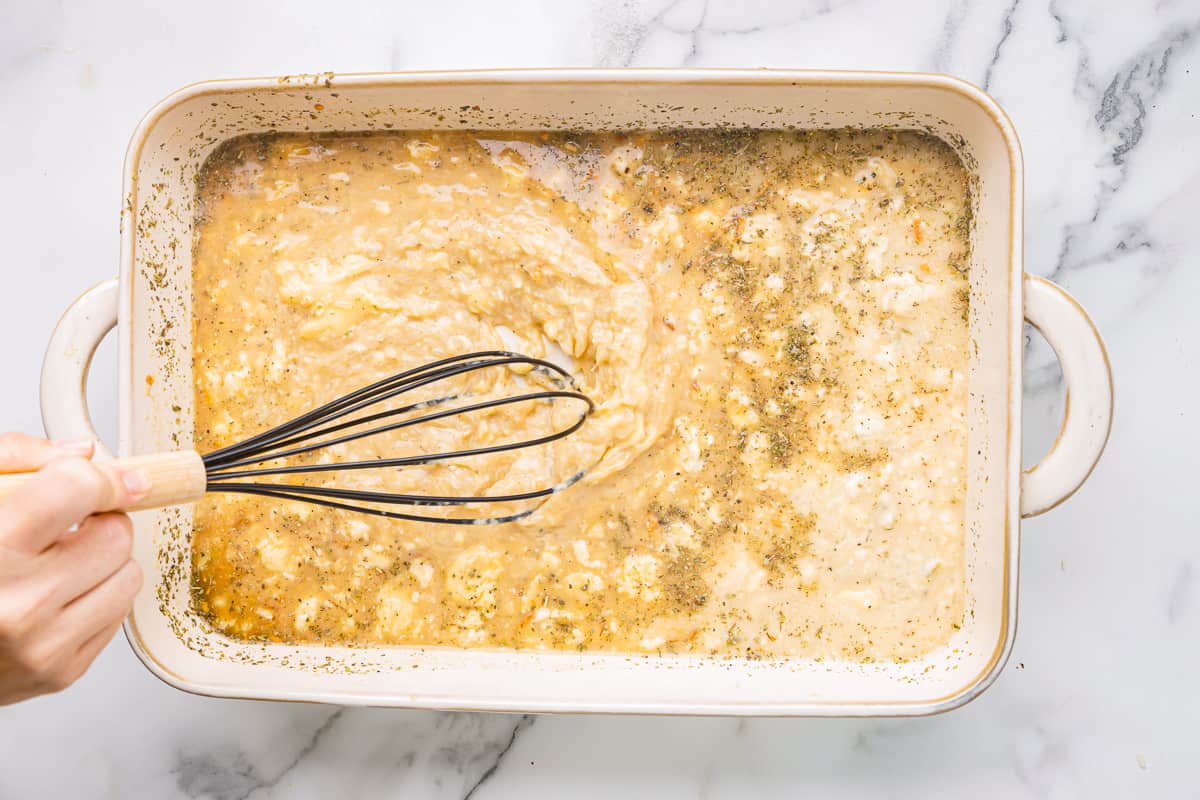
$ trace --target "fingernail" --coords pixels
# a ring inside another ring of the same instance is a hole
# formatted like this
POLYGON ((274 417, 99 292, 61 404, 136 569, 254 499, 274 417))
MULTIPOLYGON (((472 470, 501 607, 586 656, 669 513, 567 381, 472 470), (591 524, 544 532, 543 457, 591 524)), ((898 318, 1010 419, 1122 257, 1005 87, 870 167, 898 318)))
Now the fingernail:
POLYGON ((130 500, 137 500, 143 497, 150 490, 150 483, 148 477, 140 470, 136 469, 124 470, 121 477, 122 482, 128 492, 130 500))
POLYGON ((65 453, 76 455, 90 455, 93 449, 94 443, 93 439, 89 438, 75 438, 71 439, 62 439, 53 441, 52 444, 55 448, 65 453))

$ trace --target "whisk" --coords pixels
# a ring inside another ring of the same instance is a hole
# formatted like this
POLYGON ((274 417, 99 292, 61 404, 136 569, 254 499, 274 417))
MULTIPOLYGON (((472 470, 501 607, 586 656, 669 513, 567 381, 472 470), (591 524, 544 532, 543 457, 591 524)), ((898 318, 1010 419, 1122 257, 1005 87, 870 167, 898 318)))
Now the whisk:
MULTIPOLYGON (((138 510, 193 502, 208 492, 230 492, 296 501, 401 520, 450 524, 495 524, 515 521, 533 513, 541 503, 517 512, 494 516, 446 517, 395 508, 462 507, 540 501, 571 486, 583 476, 583 469, 543 488, 508 494, 463 497, 381 492, 258 480, 263 477, 387 468, 400 469, 541 446, 569 436, 583 426, 595 406, 588 397, 575 389, 571 374, 550 361, 506 351, 485 351, 454 356, 416 367, 371 384, 245 440, 202 455, 193 450, 137 456, 108 462, 122 468, 141 469, 151 481, 149 494, 125 510, 138 510), (326 463, 276 463, 349 442, 475 412, 522 403, 552 403, 561 401, 579 403, 579 414, 570 416, 571 423, 533 437, 472 448, 368 460, 326 463), (438 392, 439 385, 459 376, 497 367, 526 368, 550 380, 551 388, 473 401, 471 394, 438 392), (376 410, 385 402, 429 387, 439 396, 384 410, 376 410)), ((29 476, 5 476, 7 484, 29 476)))

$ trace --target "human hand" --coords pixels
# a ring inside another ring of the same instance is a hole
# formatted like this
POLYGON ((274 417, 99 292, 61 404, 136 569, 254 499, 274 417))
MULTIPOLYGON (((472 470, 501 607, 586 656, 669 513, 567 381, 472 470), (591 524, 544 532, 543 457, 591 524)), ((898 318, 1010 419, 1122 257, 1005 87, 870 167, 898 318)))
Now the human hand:
POLYGON ((132 529, 128 516, 118 513, 93 513, 100 508, 122 507, 147 494, 146 477, 136 472, 119 473, 89 462, 94 445, 91 441, 53 443, 21 433, 0 433, 0 473, 39 470, 34 477, 0 501, 0 706, 65 688, 79 678, 119 628, 143 580, 139 566, 131 559, 132 529))

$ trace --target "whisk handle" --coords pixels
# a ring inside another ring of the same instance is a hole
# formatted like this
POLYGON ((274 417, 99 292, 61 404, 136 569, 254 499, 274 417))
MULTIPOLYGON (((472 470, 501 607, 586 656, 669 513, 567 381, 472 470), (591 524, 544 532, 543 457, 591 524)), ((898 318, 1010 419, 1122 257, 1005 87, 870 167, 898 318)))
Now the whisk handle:
MULTIPOLYGON (((97 466, 105 471, 136 469, 144 475, 151 485, 148 493, 138 502, 123 508, 103 508, 98 511, 133 511, 182 504, 197 500, 205 494, 207 479, 204 464, 199 454, 194 451, 178 451, 135 456, 97 462, 97 466)), ((0 473, 0 501, 37 473, 0 473)))

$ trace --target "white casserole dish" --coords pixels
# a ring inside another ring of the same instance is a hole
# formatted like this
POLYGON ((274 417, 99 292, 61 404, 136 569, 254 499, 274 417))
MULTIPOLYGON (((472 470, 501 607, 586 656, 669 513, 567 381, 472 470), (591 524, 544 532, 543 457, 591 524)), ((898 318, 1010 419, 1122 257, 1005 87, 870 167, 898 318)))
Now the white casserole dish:
POLYGON ((945 76, 886 73, 663 70, 549 70, 335 76, 331 74, 204 83, 176 91, 148 114, 132 137, 126 160, 120 274, 83 295, 65 314, 51 340, 42 377, 42 406, 46 432, 53 437, 94 435, 82 390, 92 352, 114 324, 119 330, 120 453, 129 455, 191 446, 193 397, 191 376, 190 259, 195 174, 214 146, 235 135, 269 130, 484 129, 594 129, 680 127, 894 127, 928 129, 954 145, 977 176, 970 305, 971 339, 967 529, 967 614, 950 644, 913 663, 854 664, 790 660, 747 662, 703 658, 397 647, 368 649, 252 644, 233 641, 210 629, 190 611, 190 508, 137 513, 135 554, 148 576, 124 629, 135 652, 154 674, 180 689, 208 695, 390 706, 508 711, 771 715, 907 715, 940 712, 968 702, 990 684, 1005 662, 1016 626, 1019 519, 1048 510, 1072 494, 1090 473, 1105 446, 1112 414, 1111 374, 1102 342, 1083 309, 1054 284, 1022 273, 1022 161, 1012 124, 992 99, 971 85, 945 76), (1061 359, 1067 390, 1066 417, 1056 443, 1040 464, 1022 474, 1020 467, 1022 319, 1040 328, 1061 359))

